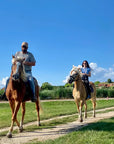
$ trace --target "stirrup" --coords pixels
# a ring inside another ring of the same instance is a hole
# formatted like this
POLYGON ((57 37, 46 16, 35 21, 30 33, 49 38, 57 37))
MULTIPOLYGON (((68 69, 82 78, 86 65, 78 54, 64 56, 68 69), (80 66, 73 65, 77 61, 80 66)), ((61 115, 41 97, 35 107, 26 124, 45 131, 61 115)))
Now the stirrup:
POLYGON ((89 94, 86 98, 86 100, 91 98, 91 96, 89 94))
POLYGON ((31 101, 34 102, 38 101, 36 100, 38 99, 34 96, 35 97, 32 97, 31 101))

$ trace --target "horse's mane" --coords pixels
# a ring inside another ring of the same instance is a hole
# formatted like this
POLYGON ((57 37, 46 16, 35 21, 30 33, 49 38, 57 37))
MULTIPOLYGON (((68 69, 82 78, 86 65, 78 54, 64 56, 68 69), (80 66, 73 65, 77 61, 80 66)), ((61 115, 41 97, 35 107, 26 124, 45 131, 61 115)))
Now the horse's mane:
MULTIPOLYGON (((22 68, 23 66, 21 73, 21 77, 19 77, 23 80, 22 81, 26 82, 27 81, 27 77, 25 72, 24 65, 22 63, 22 68)), ((21 63, 25 60, 23 58, 19 57, 13 57, 12 60, 12 64, 13 64, 17 62, 19 62, 21 63)))
POLYGON ((78 73, 80 77, 82 77, 81 73, 81 69, 73 65, 72 69, 71 70, 70 75, 72 72, 72 76, 74 73, 78 73))

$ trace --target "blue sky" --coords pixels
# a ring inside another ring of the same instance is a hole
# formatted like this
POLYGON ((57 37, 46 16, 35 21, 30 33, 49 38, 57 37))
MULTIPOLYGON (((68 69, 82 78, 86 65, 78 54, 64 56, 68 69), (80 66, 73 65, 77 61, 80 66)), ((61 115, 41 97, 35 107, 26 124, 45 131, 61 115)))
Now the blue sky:
POLYGON ((53 85, 64 85, 63 81, 69 73, 73 65, 81 65, 83 60, 87 60, 91 65, 93 69, 92 76, 89 80, 96 81, 107 81, 108 78, 110 78, 114 81, 114 0, 50 0, 2 0, 0 2, 0 66, 1 64, 0 73, 0 87, 2 87, 5 83, 6 78, 10 76, 11 70, 11 61, 12 55, 21 50, 21 43, 26 40, 29 44, 29 51, 32 52, 36 59, 36 65, 33 69, 33 74, 37 79, 40 85, 44 82, 48 82, 53 85))

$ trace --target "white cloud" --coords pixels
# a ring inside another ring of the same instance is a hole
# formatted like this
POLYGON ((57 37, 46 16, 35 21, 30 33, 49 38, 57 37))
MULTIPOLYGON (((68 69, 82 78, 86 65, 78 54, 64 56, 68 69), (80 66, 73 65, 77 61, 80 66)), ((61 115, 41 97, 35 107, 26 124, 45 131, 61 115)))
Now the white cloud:
POLYGON ((113 66, 107 69, 97 66, 97 64, 95 63, 90 63, 90 67, 92 68, 92 75, 90 79, 92 81, 98 81, 103 82, 108 81, 106 80, 110 78, 113 82, 114 80, 114 67, 113 66))
POLYGON ((9 78, 7 77, 6 77, 1 80, 0 81, 0 88, 1 88, 5 87, 7 79, 9 78))
POLYGON ((70 73, 68 76, 67 75, 65 80, 63 80, 63 83, 67 83, 69 78, 70 73))

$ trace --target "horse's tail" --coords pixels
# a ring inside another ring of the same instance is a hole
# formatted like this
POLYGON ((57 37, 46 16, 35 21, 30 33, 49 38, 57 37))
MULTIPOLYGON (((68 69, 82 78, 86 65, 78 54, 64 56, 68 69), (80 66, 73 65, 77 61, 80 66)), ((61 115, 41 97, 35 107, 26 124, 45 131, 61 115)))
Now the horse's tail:
POLYGON ((91 97, 92 101, 96 102, 96 87, 94 83, 92 82, 90 82, 91 87, 92 85, 93 91, 91 94, 91 97))

